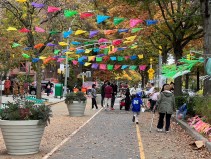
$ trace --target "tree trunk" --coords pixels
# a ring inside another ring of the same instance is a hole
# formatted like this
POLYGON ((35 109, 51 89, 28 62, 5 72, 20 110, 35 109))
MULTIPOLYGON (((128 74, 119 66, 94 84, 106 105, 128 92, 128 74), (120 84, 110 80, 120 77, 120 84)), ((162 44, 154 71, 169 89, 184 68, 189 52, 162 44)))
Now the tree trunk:
POLYGON ((185 89, 189 89, 189 74, 186 74, 185 87, 185 89))
MULTIPOLYGON (((211 10, 211 2, 210 4, 208 0, 201 0, 201 8, 202 14, 204 17, 203 16, 204 28, 204 52, 205 58, 204 69, 206 69, 206 59, 211 53, 211 18, 210 14, 211 10)), ((203 94, 206 95, 210 95, 211 93, 211 89, 210 84, 211 86, 211 80, 207 79, 209 80, 204 80, 204 90, 203 94)), ((206 70, 205 73, 206 75, 206 70)))
POLYGON ((36 97, 37 99, 41 99, 41 87, 42 73, 41 67, 41 63, 40 59, 37 63, 36 78, 36 97))
MULTIPOLYGON (((178 77, 174 80, 175 85, 174 90, 175 97, 176 96, 181 96, 182 94, 182 76, 180 76, 178 77)), ((174 46, 174 54, 176 59, 175 60, 176 64, 178 64, 178 60, 182 58, 182 51, 183 53, 182 47, 180 42, 177 42, 174 46)))

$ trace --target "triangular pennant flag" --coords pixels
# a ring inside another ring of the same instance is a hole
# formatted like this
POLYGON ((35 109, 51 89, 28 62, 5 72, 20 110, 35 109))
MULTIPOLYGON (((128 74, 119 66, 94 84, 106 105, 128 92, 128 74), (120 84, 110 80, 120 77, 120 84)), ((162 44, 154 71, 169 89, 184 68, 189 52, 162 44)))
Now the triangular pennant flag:
POLYGON ((104 70, 106 70, 106 64, 100 64, 100 65, 99 69, 104 70))
POLYGON ((45 45, 42 43, 38 43, 40 44, 36 44, 34 47, 35 49, 39 49, 45 45))
POLYGON ((80 45, 81 43, 76 41, 72 41, 71 44, 74 45, 80 45))
POLYGON ((113 40, 112 45, 116 46, 121 44, 122 42, 122 40, 120 39, 115 39, 117 40, 113 40))
POLYGON ((107 45, 100 45, 100 47, 98 48, 103 49, 107 48, 107 45))
POLYGON ((109 58, 113 61, 116 61, 118 59, 115 57, 111 57, 109 58))
POLYGON ((83 49, 77 49, 76 52, 76 54, 80 54, 85 52, 85 50, 83 49))
POLYGON ((90 31, 89 38, 91 38, 97 35, 99 31, 97 30, 93 30, 95 31, 90 31))
POLYGON ((137 55, 134 55, 129 58, 132 60, 136 60, 137 59, 137 55))
POLYGON ((38 32, 42 33, 46 31, 45 30, 39 27, 35 27, 35 31, 38 32))
POLYGON ((88 54, 89 53, 93 50, 91 49, 86 49, 85 52, 86 53, 88 54))
POLYGON ((95 56, 88 56, 88 61, 94 61, 95 60, 95 56))
POLYGON ((108 55, 109 49, 107 48, 105 48, 103 52, 105 55, 108 55))
POLYGON ((39 60, 39 58, 33 58, 32 61, 33 63, 37 63, 39 60))
POLYGON ((136 70, 137 68, 137 66, 133 65, 132 65, 128 68, 131 70, 136 70))
POLYGON ((48 11, 49 13, 56 12, 61 10, 61 8, 56 7, 52 6, 48 6, 48 11))
POLYGON ((60 32, 56 30, 53 30, 49 32, 51 35, 54 35, 60 32))
POLYGON ((116 70, 117 70, 122 66, 120 65, 115 65, 114 68, 116 70))
POLYGON ((19 44, 14 42, 12 45, 12 48, 14 48, 22 45, 19 44))
POLYGON ((66 55, 74 54, 74 52, 66 51, 68 52, 65 52, 66 55))
POLYGON ((156 20, 146 20, 146 25, 149 25, 147 26, 157 24, 159 22, 156 20))
POLYGON ((63 36, 64 38, 68 38, 72 33, 72 30, 68 30, 70 31, 63 32, 63 36))
POLYGON ((87 32, 83 30, 77 30, 75 33, 75 35, 79 35, 87 32))
POLYGON ((58 55, 57 54, 61 51, 59 50, 54 50, 54 54, 58 55))
POLYGON ((124 57, 122 56, 118 56, 117 59, 117 61, 123 61, 124 59, 124 57))
POLYGON ((141 30, 143 30, 143 28, 133 28, 131 31, 131 33, 135 33, 141 30))
POLYGON ((147 66, 145 65, 140 65, 139 67, 140 71, 144 71, 145 70, 147 66))
POLYGON ((84 66, 88 66, 92 64, 93 63, 85 62, 84 66))
POLYGON ((67 18, 71 17, 77 14, 78 14, 78 12, 74 10, 64 10, 64 16, 67 18))
POLYGON ((123 70, 127 68, 129 66, 127 65, 122 65, 121 69, 123 70))
POLYGON ((18 30, 14 27, 8 27, 7 31, 15 31, 18 30))
POLYGON ((101 43, 108 42, 108 39, 102 38, 101 37, 98 41, 98 43, 101 43))
POLYGON ((30 4, 35 8, 43 8, 45 5, 41 3, 37 3, 33 2, 30 4))
POLYGON ((130 30, 128 29, 118 29, 118 31, 119 33, 126 32, 126 33, 130 30))
POLYGON ((139 59, 143 59, 143 54, 141 54, 139 55, 138 56, 139 59))
POLYGON ((99 65, 97 63, 93 63, 92 66, 93 69, 97 69, 99 65))
POLYGON ((80 18, 83 19, 90 17, 94 15, 92 12, 85 12, 80 14, 80 18))
POLYGON ((78 61, 74 60, 72 60, 72 63, 75 65, 79 64, 78 63, 78 61))
POLYGON ((27 59, 31 57, 27 54, 23 53, 22 56, 27 59))
POLYGON ((53 47, 57 45, 52 43, 51 43, 47 43, 46 46, 48 46, 53 47))
POLYGON ((96 53, 97 53, 101 50, 98 48, 93 48, 93 52, 96 53))
POLYGON ((130 57, 131 56, 125 56, 125 58, 127 61, 130 57))
POLYGON ((125 18, 114 17, 114 25, 118 25, 119 24, 125 20, 125 18))
POLYGON ((131 36, 124 39, 128 40, 126 41, 132 41, 130 42, 134 41, 137 36, 131 36))
POLYGON ((62 46, 66 46, 69 45, 65 42, 59 42, 59 45, 62 46))
POLYGON ((104 34, 106 35, 110 35, 116 33, 118 31, 115 29, 113 30, 104 30, 104 34))
POLYGON ((117 49, 119 50, 117 51, 122 51, 126 49, 128 47, 121 47, 117 49))
POLYGON ((138 24, 143 22, 143 20, 137 19, 130 19, 130 27, 134 27, 138 24))
POLYGON ((97 23, 100 24, 101 23, 111 17, 109 16, 101 15, 97 15, 97 23))
POLYGON ((48 57, 42 56, 40 56, 39 59, 43 60, 47 58, 48 57))
POLYGON ((108 64, 107 67, 108 70, 113 70, 114 66, 115 65, 112 65, 108 64))
POLYGON ((134 44, 136 45, 132 45, 128 48, 134 49, 138 47, 138 45, 134 44))
POLYGON ((102 59, 104 58, 100 57, 96 57, 96 62, 102 62, 102 59))
POLYGON ((23 29, 19 30, 19 32, 26 33, 30 32, 31 31, 25 28, 21 28, 23 29))
POLYGON ((108 56, 104 56, 103 59, 104 62, 106 62, 111 58, 108 56))
POLYGON ((23 3, 27 1, 28 0, 15 0, 18 2, 23 3))

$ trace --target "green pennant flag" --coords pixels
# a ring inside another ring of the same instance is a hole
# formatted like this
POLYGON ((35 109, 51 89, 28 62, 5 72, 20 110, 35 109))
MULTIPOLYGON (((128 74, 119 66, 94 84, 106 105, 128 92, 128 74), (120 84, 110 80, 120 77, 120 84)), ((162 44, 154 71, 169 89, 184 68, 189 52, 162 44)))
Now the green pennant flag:
POLYGON ((114 25, 118 25, 119 24, 125 20, 125 18, 114 17, 114 22, 113 20, 114 25))
POLYGON ((14 48, 22 45, 19 44, 14 42, 12 45, 12 48, 14 48))
POLYGON ((64 16, 67 18, 71 17, 77 14, 78 14, 78 12, 74 10, 64 10, 64 16))
POLYGON ((112 65, 108 64, 107 67, 108 70, 113 70, 114 65, 112 65))
POLYGON ((58 49, 54 50, 54 54, 58 55, 57 54, 61 51, 60 50, 56 50, 58 49))
POLYGON ((28 59, 29 58, 31 57, 27 54, 23 53, 22 55, 23 57, 28 59))
POLYGON ((133 65, 132 65, 128 68, 131 70, 136 70, 137 66, 133 65))
POLYGON ((117 59, 117 61, 123 61, 124 59, 124 57, 122 56, 118 56, 117 59))
POLYGON ((54 35, 60 32, 56 30, 53 30, 49 32, 51 35, 54 35))
POLYGON ((89 44, 94 44, 96 42, 94 41, 88 41, 83 43, 86 45, 89 44))
POLYGON ((133 28, 131 31, 131 33, 135 33, 141 30, 143 30, 143 28, 133 28))
POLYGON ((74 60, 74 58, 68 58, 68 61, 70 61, 74 60))
POLYGON ((101 62, 102 61, 102 57, 96 57, 96 62, 101 62))
POLYGON ((104 50, 104 54, 107 55, 108 55, 109 49, 107 48, 105 49, 104 50))

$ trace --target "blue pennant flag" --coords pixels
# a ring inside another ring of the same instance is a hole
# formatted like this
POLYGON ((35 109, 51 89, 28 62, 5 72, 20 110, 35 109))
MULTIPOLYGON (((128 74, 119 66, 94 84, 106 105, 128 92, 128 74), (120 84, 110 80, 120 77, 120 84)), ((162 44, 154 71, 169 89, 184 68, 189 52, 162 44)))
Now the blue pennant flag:
POLYGON ((128 29, 118 29, 119 34, 120 33, 124 32, 128 32, 130 30, 128 29))
POLYGON ((118 51, 122 51, 126 49, 125 47, 122 47, 118 48, 118 51))
POLYGON ((121 69, 123 70, 127 68, 129 66, 127 65, 122 65, 121 69))
POLYGON ((77 49, 76 52, 76 54, 80 54, 85 52, 85 50, 83 49, 77 49))
POLYGON ((159 22, 156 20, 146 20, 146 25, 149 25, 147 26, 157 24, 159 22))
POLYGON ((81 43, 76 41, 72 41, 71 44, 76 45, 80 45, 81 43))
POLYGON ((97 22, 98 24, 101 23, 111 17, 109 16, 101 15, 97 15, 97 22))
POLYGON ((74 31, 70 30, 66 32, 63 32, 63 36, 64 38, 68 38, 73 32, 74 31))
POLYGON ((33 63, 37 63, 39 60, 39 58, 33 58, 32 61, 33 63))
POLYGON ((99 48, 95 48, 92 50, 96 53, 97 53, 101 50, 99 48))
POLYGON ((26 50, 26 51, 32 49, 32 47, 27 47, 23 49, 26 50))
POLYGON ((132 60, 136 60, 137 59, 137 55, 134 55, 129 58, 132 60))
POLYGON ((115 57, 111 57, 109 58, 113 61, 116 61, 118 59, 115 57))

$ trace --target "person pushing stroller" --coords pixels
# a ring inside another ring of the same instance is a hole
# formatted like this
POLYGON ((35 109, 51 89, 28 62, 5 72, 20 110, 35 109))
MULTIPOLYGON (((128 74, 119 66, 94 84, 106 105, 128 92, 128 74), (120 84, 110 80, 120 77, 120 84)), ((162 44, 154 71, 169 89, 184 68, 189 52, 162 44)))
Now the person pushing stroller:
POLYGON ((140 94, 137 93, 136 96, 132 101, 132 106, 133 116, 132 121, 135 122, 136 120, 136 124, 140 123, 138 121, 138 116, 140 113, 141 107, 143 103, 141 99, 140 94))

